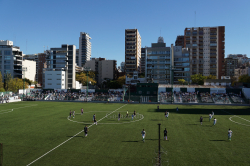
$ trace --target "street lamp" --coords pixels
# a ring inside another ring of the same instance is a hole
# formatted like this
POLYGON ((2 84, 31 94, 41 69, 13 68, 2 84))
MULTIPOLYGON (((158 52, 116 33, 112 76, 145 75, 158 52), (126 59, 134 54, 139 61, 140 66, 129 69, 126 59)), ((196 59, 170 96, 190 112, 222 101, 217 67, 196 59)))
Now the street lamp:
POLYGON ((24 102, 24 97, 25 83, 25 72, 27 71, 27 67, 22 67, 23 75, 24 76, 23 79, 23 100, 24 102))
MULTIPOLYGON (((86 103, 88 100, 88 73, 91 69, 89 68, 91 67, 84 67, 84 71, 86 71, 87 73, 87 84, 86 97, 86 103)), ((90 81, 90 83, 91 83, 91 82, 90 81)))

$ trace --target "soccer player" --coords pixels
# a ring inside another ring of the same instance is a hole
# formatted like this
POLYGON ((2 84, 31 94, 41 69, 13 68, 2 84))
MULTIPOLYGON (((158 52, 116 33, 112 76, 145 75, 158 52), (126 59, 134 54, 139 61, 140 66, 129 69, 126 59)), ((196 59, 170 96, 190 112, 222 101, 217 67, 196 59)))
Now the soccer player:
POLYGON ((71 118, 71 115, 72 113, 70 109, 69 118, 71 118))
POLYGON ((87 126, 84 127, 85 137, 87 137, 87 132, 89 131, 87 127, 87 126))
POLYGON ((200 118, 200 122, 202 126, 203 119, 202 115, 200 118))
POLYGON ((211 113, 210 115, 209 113, 209 123, 212 117, 211 113))
POLYGON ((128 109, 127 112, 126 117, 128 117, 128 109))
POLYGON ((96 116, 94 119, 94 124, 96 124, 97 126, 96 116))
POLYGON ((177 113, 178 111, 178 106, 176 109, 177 113))
POLYGON ((214 116, 214 112, 212 110, 212 118, 214 116))
POLYGON ((134 117, 136 117, 136 111, 134 111, 134 117))
POLYGON ((157 108, 159 112, 159 104, 157 107, 157 108))
POLYGON ((167 115, 167 120, 169 116, 169 113, 168 111, 166 117, 167 115))
POLYGON ((131 117, 132 117, 131 121, 132 119, 133 121, 134 115, 133 113, 131 117))
POLYGON ((215 125, 217 121, 216 117, 215 119, 214 117, 214 121, 213 125, 215 125))
POLYGON ((231 141, 232 133, 233 133, 229 128, 228 135, 228 140, 231 141))
POLYGON ((81 115, 83 115, 83 107, 81 110, 81 115))
POLYGON ((73 112, 73 118, 75 118, 75 109, 73 112))
POLYGON ((119 111, 118 117, 118 121, 120 121, 120 117, 121 115, 119 111))
POLYGON ((93 122, 96 117, 95 113, 93 116, 93 122))
POLYGON ((143 128, 143 131, 141 133, 143 140, 144 143, 145 141, 146 132, 143 128))
POLYGON ((164 134, 164 140, 167 140, 167 134, 168 132, 165 127, 164 134))

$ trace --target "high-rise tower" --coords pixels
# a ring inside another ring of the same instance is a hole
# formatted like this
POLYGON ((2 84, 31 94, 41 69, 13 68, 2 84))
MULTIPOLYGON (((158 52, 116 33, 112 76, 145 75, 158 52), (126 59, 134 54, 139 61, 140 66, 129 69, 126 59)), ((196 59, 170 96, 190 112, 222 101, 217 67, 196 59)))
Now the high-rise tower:
POLYGON ((214 75, 218 78, 216 79, 221 79, 221 76, 225 76, 224 54, 225 56, 225 26, 219 26, 217 27, 208 27, 186 28, 184 32, 184 47, 186 47, 190 49, 191 61, 192 64, 190 68, 191 70, 191 74, 197 74, 199 73, 205 76, 214 75))
POLYGON ((138 29, 126 29, 125 32, 125 73, 128 74, 133 75, 133 72, 136 71, 140 73, 141 71, 141 37, 139 33, 138 29))
POLYGON ((91 38, 88 33, 82 32, 80 32, 79 43, 79 56, 78 60, 77 65, 81 67, 85 65, 86 61, 89 61, 91 57, 91 44, 90 40, 91 38))

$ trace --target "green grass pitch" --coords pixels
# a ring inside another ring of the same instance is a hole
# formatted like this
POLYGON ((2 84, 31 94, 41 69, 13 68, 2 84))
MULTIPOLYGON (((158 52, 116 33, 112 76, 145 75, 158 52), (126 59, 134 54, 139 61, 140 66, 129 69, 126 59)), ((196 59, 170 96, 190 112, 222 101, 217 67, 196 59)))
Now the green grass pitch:
POLYGON ((31 165, 38 166, 44 165, 61 166, 93 165, 112 166, 123 165, 127 166, 150 165, 154 165, 158 147, 158 123, 161 123, 161 138, 162 154, 163 165, 198 165, 250 165, 250 112, 249 107, 243 106, 189 105, 161 105, 159 111, 156 104, 118 104, 63 102, 18 102, 20 103, 0 104, 0 143, 3 143, 3 166, 31 165), (213 126, 213 121, 209 122, 208 114, 214 111, 217 124, 213 126), (84 138, 84 132, 81 132, 85 125, 90 126, 88 136, 84 138), (67 119, 70 110, 76 110, 76 118, 67 119), (228 141, 227 132, 229 128, 233 131, 232 142, 228 141), (168 131, 168 141, 163 141, 163 131, 166 127, 168 131), (145 129, 146 133, 145 143, 143 143, 141 135, 142 129, 145 129), (93 125, 92 118, 93 114, 96 114, 98 125, 93 125), (138 116, 131 122, 131 116, 135 109, 138 116), (167 109, 170 113, 169 118, 165 118, 164 114, 167 109), (118 122, 117 116, 120 111, 123 118, 118 122), (204 121, 201 126, 199 120, 200 116, 203 116, 204 121), (124 118, 128 109, 130 118, 124 118), (84 108, 84 114, 80 115, 80 108, 84 108), (178 114, 175 110, 177 106, 179 110, 178 114))

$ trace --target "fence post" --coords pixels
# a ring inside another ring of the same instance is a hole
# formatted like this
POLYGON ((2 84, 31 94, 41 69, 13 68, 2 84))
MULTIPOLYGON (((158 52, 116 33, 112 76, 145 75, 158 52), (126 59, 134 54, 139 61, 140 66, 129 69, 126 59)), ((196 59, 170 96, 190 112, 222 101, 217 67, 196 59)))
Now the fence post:
POLYGON ((0 166, 3 166, 3 145, 4 144, 0 143, 0 166))

